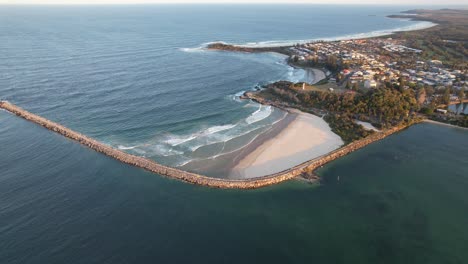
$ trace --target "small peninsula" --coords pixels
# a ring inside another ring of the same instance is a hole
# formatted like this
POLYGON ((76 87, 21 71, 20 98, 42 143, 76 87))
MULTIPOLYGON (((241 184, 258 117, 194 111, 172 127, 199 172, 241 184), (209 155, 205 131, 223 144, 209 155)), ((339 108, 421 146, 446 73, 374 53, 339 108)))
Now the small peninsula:
MULTIPOLYGON (((300 68, 315 69, 328 74, 314 83, 279 81, 264 86, 256 91, 246 92, 241 98, 291 111, 304 115, 312 114, 324 120, 328 125, 315 132, 303 137, 298 134, 296 141, 307 142, 307 138, 318 135, 325 135, 329 129, 341 138, 345 145, 360 141, 393 128, 403 128, 422 121, 440 122, 461 127, 468 127, 468 117, 463 111, 457 112, 451 111, 450 105, 458 105, 465 110, 468 102, 465 92, 467 88, 466 78, 467 70, 468 10, 412 10, 388 17, 434 22, 435 26, 425 29, 406 32, 397 32, 389 36, 335 41, 317 41, 289 46, 265 47, 236 46, 223 43, 211 43, 206 49, 245 53, 273 52, 286 55, 288 65, 300 68)), ((289 159, 278 159, 278 155, 271 154, 282 148, 287 152, 287 146, 294 146, 295 141, 287 141, 288 133, 283 134, 263 144, 239 161, 234 168, 234 173, 243 173, 245 177, 256 176, 261 167, 273 168, 290 161, 292 156, 298 158, 300 151, 290 154, 289 159)), ((313 158, 321 156, 320 150, 326 149, 325 144, 307 145, 319 151, 306 154, 313 158)), ((331 139, 334 134, 330 136, 320 136, 336 146, 337 142, 331 139)), ((317 177, 312 173, 302 175, 307 178, 317 177)))
POLYGON ((287 62, 294 67, 325 69, 329 74, 322 80, 315 84, 280 81, 267 85, 260 91, 247 93, 245 98, 260 99, 324 116, 334 131, 348 143, 354 140, 365 137, 372 132, 358 125, 355 121, 368 122, 379 128, 387 128, 414 120, 428 119, 468 128, 468 116, 462 111, 458 113, 452 111, 449 105, 460 105, 464 110, 468 101, 465 91, 468 87, 466 80, 468 66, 467 62, 468 52, 468 10, 443 9, 439 10, 417 10, 405 11, 401 14, 387 16, 391 18, 400 18, 438 23, 434 26, 426 29, 404 32, 397 32, 391 35, 362 39, 355 39, 335 41, 318 41, 290 46, 256 48, 218 43, 209 44, 208 49, 241 52, 277 52, 288 56, 287 62))
POLYGON ((270 135, 266 135, 234 154, 228 178, 212 178, 182 167, 172 168, 143 157, 130 154, 102 143, 23 109, 7 101, 0 101, 1 108, 97 151, 122 162, 161 175, 195 184, 218 188, 252 189, 279 183, 297 177, 313 181, 319 180, 314 171, 325 164, 402 130, 416 123, 429 120, 462 127, 468 127, 468 115, 464 114, 468 101, 465 92, 467 87, 468 10, 413 10, 389 17, 428 21, 438 23, 434 27, 410 32, 398 32, 389 36, 335 41, 318 41, 290 46, 270 47, 251 47, 230 45, 225 43, 213 43, 207 46, 208 50, 255 53, 260 52, 273 52, 285 55, 290 66, 316 71, 314 83, 282 81, 273 82, 253 91, 245 92, 241 98, 284 110, 289 117, 280 122, 270 135), (464 111, 453 111, 451 105, 459 105, 464 111))

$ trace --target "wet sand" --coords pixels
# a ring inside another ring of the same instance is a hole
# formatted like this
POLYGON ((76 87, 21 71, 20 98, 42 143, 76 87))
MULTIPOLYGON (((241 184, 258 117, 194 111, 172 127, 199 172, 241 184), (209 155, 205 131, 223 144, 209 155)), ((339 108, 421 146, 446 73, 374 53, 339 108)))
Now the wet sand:
POLYGON ((247 145, 236 151, 226 154, 225 154, 213 159, 205 159, 191 162, 180 169, 182 169, 199 173, 212 177, 217 178, 238 179, 243 178, 238 174, 233 174, 232 171, 233 167, 237 164, 244 158, 262 145, 267 141, 277 136, 293 122, 298 116, 296 113, 290 113, 284 112, 285 116, 281 120, 274 124, 266 131, 260 134, 252 141, 247 145))
POLYGON ((301 112, 294 110, 291 115, 295 115, 294 120, 290 122, 280 133, 256 145, 246 149, 246 153, 233 167, 231 171, 230 178, 251 178, 258 177, 282 171, 295 166, 304 162, 324 155, 338 148, 344 144, 340 137, 332 132, 327 123, 321 118, 311 114, 301 112))

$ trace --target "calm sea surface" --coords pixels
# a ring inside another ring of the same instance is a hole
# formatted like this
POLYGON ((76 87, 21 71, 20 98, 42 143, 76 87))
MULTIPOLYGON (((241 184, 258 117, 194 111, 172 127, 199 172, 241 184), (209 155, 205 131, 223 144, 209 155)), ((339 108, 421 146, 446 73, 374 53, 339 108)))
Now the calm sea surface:
MULTIPOLYGON (((254 191, 215 190, 166 179, 120 163, 0 110, 0 263, 264 263, 464 263, 468 257, 468 193, 467 130, 429 124, 418 125, 328 165, 318 172, 325 178, 321 186, 294 181, 254 191)), ((0 97, 115 147, 174 166, 188 166, 192 160, 210 159, 241 147, 285 115, 277 110, 238 100, 239 93, 260 84, 280 79, 311 80, 306 72, 288 67, 282 56, 273 54, 239 54, 203 51, 199 48, 211 41, 256 45, 267 45, 313 39, 328 39, 379 34, 393 29, 424 26, 415 22, 388 19, 384 16, 409 7, 263 6, 138 6, 101 7, 0 7, 0 97)))
POLYGON ((228 154, 246 145, 275 122, 284 117, 284 113, 274 109, 239 100, 238 96, 257 85, 281 79, 311 80, 305 71, 287 66, 283 56, 275 54, 241 54, 205 51, 200 48, 205 44, 214 41, 255 45, 268 45, 310 39, 318 39, 373 35, 397 29, 417 28, 428 24, 385 18, 386 14, 398 12, 401 8, 386 9, 366 7, 341 9, 331 6, 150 6, 80 7, 73 6, 51 7, 14 7, 0 6, 0 97, 103 142, 131 153, 148 157, 172 166, 190 165, 192 161, 209 163, 213 158, 228 154))

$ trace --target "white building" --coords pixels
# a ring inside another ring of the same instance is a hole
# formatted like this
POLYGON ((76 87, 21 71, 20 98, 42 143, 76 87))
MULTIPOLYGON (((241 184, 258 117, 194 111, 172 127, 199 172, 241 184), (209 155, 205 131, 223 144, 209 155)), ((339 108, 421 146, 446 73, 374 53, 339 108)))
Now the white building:
POLYGON ((376 88, 377 86, 377 82, 374 80, 366 80, 364 83, 364 87, 368 89, 371 88, 376 88))

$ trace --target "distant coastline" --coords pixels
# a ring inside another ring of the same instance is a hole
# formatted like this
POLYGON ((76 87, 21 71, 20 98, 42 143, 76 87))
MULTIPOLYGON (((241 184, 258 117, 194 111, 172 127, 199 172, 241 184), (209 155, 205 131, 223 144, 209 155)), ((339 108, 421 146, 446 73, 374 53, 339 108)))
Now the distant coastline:
MULTIPOLYGON (((300 176, 307 179, 318 180, 313 171, 327 163, 400 131, 416 123, 422 122, 421 118, 390 127, 385 127, 376 132, 365 133, 367 136, 354 140, 346 140, 342 137, 343 141, 338 141, 338 133, 328 120, 329 126, 323 126, 324 121, 318 119, 328 117, 326 111, 321 113, 320 109, 302 108, 295 104, 282 101, 277 98, 265 98, 254 92, 247 92, 240 98, 272 106, 288 112, 286 118, 275 125, 266 133, 262 134, 242 150, 236 153, 232 161, 231 174, 236 178, 240 175, 239 179, 227 179, 214 178, 162 165, 151 160, 137 156, 115 149, 34 114, 28 112, 14 105, 4 101, 0 102, 0 107, 10 112, 60 134, 92 149, 127 164, 176 179, 195 184, 218 188, 252 189, 270 185, 285 181, 300 176), (318 134, 317 139, 311 140, 306 138, 309 132, 318 134), (266 171, 262 166, 270 166, 266 171), (299 113, 299 109, 308 113, 299 113), (299 148, 297 144, 305 144, 299 148), (319 146, 321 149, 311 149, 319 146), (310 117, 310 113, 317 116, 310 117), (298 110, 289 110, 294 107, 298 110)), ((314 84, 330 78, 324 69, 304 65, 292 59, 293 54, 290 49, 295 46, 278 46, 258 47, 238 46, 221 43, 212 43, 207 46, 207 50, 216 50, 234 52, 275 52, 288 56, 288 64, 295 67, 312 71, 314 75, 314 84)), ((303 91, 310 84, 302 83, 291 84, 279 81, 269 88, 276 89, 275 84, 287 86, 296 92, 302 89, 296 85, 301 85, 303 91)), ((293 93, 292 99, 296 99, 293 93)))
MULTIPOLYGON (((314 80, 314 84, 326 79, 327 77, 324 70, 317 67, 310 67, 290 59, 297 55, 292 50, 297 49, 302 50, 295 45, 270 45, 262 45, 257 43, 254 45, 233 45, 220 42, 207 45, 206 49, 211 50, 216 50, 232 52, 243 52, 250 53, 273 52, 283 54, 289 57, 287 62, 290 66, 314 71, 315 76, 321 76, 314 80)), ((234 169, 233 173, 240 174, 247 178, 250 174, 245 172, 262 163, 260 156, 269 150, 273 151, 272 145, 272 141, 277 140, 277 144, 281 144, 281 140, 279 136, 278 137, 265 142, 257 150, 252 150, 250 155, 248 155, 241 160, 234 169)), ((388 18, 401 18, 413 20, 431 22, 432 24, 419 28, 413 28, 407 30, 409 31, 427 31, 442 24, 445 25, 444 21, 420 15, 418 10, 410 10, 401 15, 389 15, 388 18)), ((244 98, 249 99, 262 104, 271 105, 284 109, 292 106, 287 103, 280 102, 273 100, 266 100, 260 96, 255 95, 256 92, 246 92, 244 98)), ((376 36, 371 35, 367 38, 377 38, 406 32, 407 31, 396 30, 376 36)), ((283 134, 289 128, 294 125, 294 121, 285 128, 283 134)), ((270 159, 274 160, 275 155, 270 155, 270 159)), ((252 172, 251 175, 255 175, 259 173, 257 169, 257 172, 252 172)), ((296 141, 304 141, 299 136, 296 141)), ((263 164, 268 165, 264 157, 263 164)), ((279 87, 282 86, 281 82, 277 82, 279 87)), ((314 42, 322 42, 322 40, 311 41, 314 42)), ((310 158, 314 158, 314 155, 310 155, 310 158)), ((361 35, 359 39, 364 39, 361 35)), ((426 121, 429 122, 437 122, 435 121, 426 121)), ((359 120, 356 124, 360 124, 359 120)), ((287 148, 287 144, 283 145, 287 148)), ((293 144, 290 141, 289 145, 293 144)), ((285 157, 285 162, 288 162, 285 157)), ((331 41, 337 41, 338 39, 331 41)))
POLYGON ((407 32, 425 30, 435 27, 439 24, 435 21, 432 21, 428 19, 417 19, 410 15, 403 14, 399 18, 399 15, 387 15, 386 17, 390 19, 404 19, 421 22, 419 23, 407 26, 383 30, 377 30, 368 32, 342 35, 334 37, 316 38, 297 40, 290 40, 262 41, 251 43, 227 43, 222 41, 218 41, 206 43, 197 49, 207 48, 208 49, 214 45, 220 44, 244 49, 245 50, 229 50, 232 51, 255 52, 275 52, 282 53, 280 48, 291 47, 297 44, 303 44, 322 41, 329 42, 344 40, 374 38, 383 37, 395 34, 401 32, 407 32))

